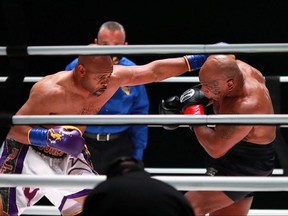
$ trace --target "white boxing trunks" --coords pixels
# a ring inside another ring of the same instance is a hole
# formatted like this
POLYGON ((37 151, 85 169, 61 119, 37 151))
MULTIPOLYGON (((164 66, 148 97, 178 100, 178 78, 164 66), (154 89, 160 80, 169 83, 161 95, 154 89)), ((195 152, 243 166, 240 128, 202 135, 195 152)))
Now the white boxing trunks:
MULTIPOLYGON (((40 175, 98 175, 89 164, 87 161, 87 154, 84 150, 77 158, 66 154, 50 155, 46 152, 38 150, 30 145, 23 144, 7 138, 3 143, 0 153, 1 153, 0 162, 0 173, 15 174, 40 175)), ((73 199, 84 198, 92 189, 66 188, 62 189, 58 188, 42 188, 24 187, 20 186, 15 188, 0 188, 0 207, 2 202, 3 213, 0 209, 0 215, 18 216, 23 212, 25 208, 32 206, 44 196, 48 198, 54 206, 56 206, 63 215, 76 215, 82 211, 82 203, 73 199)))

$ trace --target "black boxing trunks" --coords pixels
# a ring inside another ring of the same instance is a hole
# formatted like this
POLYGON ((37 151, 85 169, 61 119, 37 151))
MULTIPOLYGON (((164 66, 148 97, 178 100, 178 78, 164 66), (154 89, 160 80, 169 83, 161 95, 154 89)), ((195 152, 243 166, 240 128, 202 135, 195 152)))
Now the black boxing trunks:
MULTIPOLYGON (((206 175, 215 176, 271 176, 275 165, 275 156, 276 158, 275 149, 275 141, 269 144, 263 145, 255 144, 243 141, 241 141, 232 148, 223 156, 217 159, 213 158, 208 155, 207 160, 207 170, 206 175)), ((253 196, 253 191, 224 191, 225 194, 233 200, 237 201, 242 198, 245 197, 253 196)))

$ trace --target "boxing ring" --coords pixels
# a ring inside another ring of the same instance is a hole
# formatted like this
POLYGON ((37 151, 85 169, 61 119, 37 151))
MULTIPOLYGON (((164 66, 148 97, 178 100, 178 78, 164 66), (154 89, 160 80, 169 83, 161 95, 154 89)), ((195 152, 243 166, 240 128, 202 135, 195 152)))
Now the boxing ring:
MULTIPOLYGON (((126 124, 135 125, 144 124, 152 127, 173 124, 178 124, 182 126, 187 126, 193 124, 217 125, 218 124, 257 124, 278 125, 285 128, 288 124, 288 115, 283 114, 267 115, 203 115, 199 116, 159 115, 111 115, 99 116, 83 115, 79 116, 75 115, 66 115, 50 116, 51 115, 12 116, 1 112, 0 121, 5 122, 6 126, 26 124, 64 124, 87 125, 117 125, 126 124)), ((247 53, 288 52, 288 44, 283 43, 279 44, 239 44, 221 45, 217 46, 213 45, 155 45, 103 46, 66 46, 12 47, 0 47, 0 55, 4 56, 51 55, 88 55, 111 54, 170 54, 189 53, 195 54, 199 53, 203 54, 224 53, 247 53)), ((152 178, 156 178, 173 186, 179 191, 194 190, 225 190, 244 191, 248 190, 272 192, 273 191, 288 191, 288 179, 282 169, 275 169, 272 176, 268 177, 221 177, 197 176, 205 173, 205 169, 176 169, 146 168, 147 171, 152 174, 152 178)), ((106 176, 91 176, 87 177, 79 176, 44 176, 38 175, 34 176, 1 174, 0 177, 0 187, 29 186, 57 187, 61 188, 70 187, 80 187, 92 188, 106 179, 106 176)), ((36 205, 26 210, 23 215, 27 214, 34 215, 60 215, 56 207, 50 206, 38 206, 36 205)), ((288 209, 251 209, 248 215, 288 215, 288 209)), ((185 82, 189 83, 194 82, 199 82, 198 77, 172 77, 160 82, 185 82)), ((23 77, 23 82, 36 82, 43 77, 23 77)), ((280 82, 288 82, 288 77, 280 77, 280 82)), ((5 82, 10 78, 9 77, 0 77, 0 82, 5 82)))

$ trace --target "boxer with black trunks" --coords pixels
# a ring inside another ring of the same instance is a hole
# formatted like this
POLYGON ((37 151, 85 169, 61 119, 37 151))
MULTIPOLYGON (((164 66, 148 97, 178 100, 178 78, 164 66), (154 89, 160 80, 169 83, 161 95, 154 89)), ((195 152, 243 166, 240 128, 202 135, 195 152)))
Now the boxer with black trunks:
MULTIPOLYGON (((233 58, 227 55, 210 55, 200 70, 199 74, 199 78, 201 85, 201 89, 193 87, 184 92, 180 97, 174 96, 162 101, 159 110, 161 114, 190 114, 195 115, 204 114, 204 106, 213 105, 214 114, 274 114, 273 106, 268 90, 265 85, 265 80, 260 71, 244 62, 233 58)), ((202 125, 195 125, 191 126, 199 142, 207 153, 207 175, 212 176, 267 176, 271 175, 275 164, 275 148, 274 144, 276 136, 276 126, 270 125, 222 125, 218 124, 213 128, 202 125)), ((189 191, 184 194, 190 202, 197 216, 203 216, 209 213, 210 216, 221 215, 247 215, 251 206, 253 199, 253 191, 242 192, 232 191, 189 191)), ((177 125, 167 125, 165 129, 176 129, 177 125)))
MULTIPOLYGON (((143 84, 158 81, 200 68, 206 59, 206 55, 188 55, 181 57, 157 60, 142 66, 128 66, 114 65, 110 56, 79 56, 77 64, 73 70, 59 72, 45 77, 33 86, 28 99, 15 115, 95 115, 119 87, 143 84)), ((97 175, 87 161, 89 154, 85 149, 85 141, 82 136, 86 126, 59 126, 43 125, 33 128, 29 125, 16 125, 10 129, 0 151, 0 173, 39 175, 43 174, 54 175, 97 175)), ((53 189, 21 187, 14 187, 10 188, 0 188, 0 215, 16 216, 21 214, 25 208, 33 205, 45 195, 60 211, 62 215, 77 215, 81 214, 83 203, 90 190, 76 188, 66 189, 53 189)))
MULTIPOLYGON (((269 144, 263 145, 255 145, 255 144, 243 141, 240 141, 235 145, 223 156, 219 158, 214 158, 208 155, 207 156, 207 170, 206 175, 215 176, 269 176, 273 173, 275 158, 275 141, 269 144), (245 154, 242 153, 245 152, 245 154)), ((253 192, 250 191, 244 192, 223 191, 226 195, 236 202, 243 197, 248 196, 253 196, 253 192)))

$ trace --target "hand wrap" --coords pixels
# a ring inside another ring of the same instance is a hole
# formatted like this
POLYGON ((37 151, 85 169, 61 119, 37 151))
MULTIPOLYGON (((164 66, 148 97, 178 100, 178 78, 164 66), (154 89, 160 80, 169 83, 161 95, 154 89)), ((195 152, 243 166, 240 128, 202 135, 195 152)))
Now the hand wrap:
MULTIPOLYGON (((206 60, 208 56, 209 55, 202 54, 198 54, 200 55, 187 55, 183 56, 186 62, 188 69, 188 71, 192 71, 200 69, 206 60)), ((218 43, 212 45, 212 46, 216 46, 223 45, 221 46, 229 45, 228 43, 222 42, 218 42, 218 43)), ((227 54, 234 59, 236 59, 235 55, 233 54, 227 54)))
POLYGON ((52 128, 48 129, 42 128, 33 128, 29 131, 28 136, 30 144, 37 146, 48 147, 54 148, 76 157, 81 153, 85 144, 85 141, 80 130, 76 127, 72 126, 59 126, 52 128))
POLYGON ((207 59, 207 55, 185 55, 184 58, 186 62, 188 69, 188 71, 192 71, 200 69, 206 60, 207 59))

